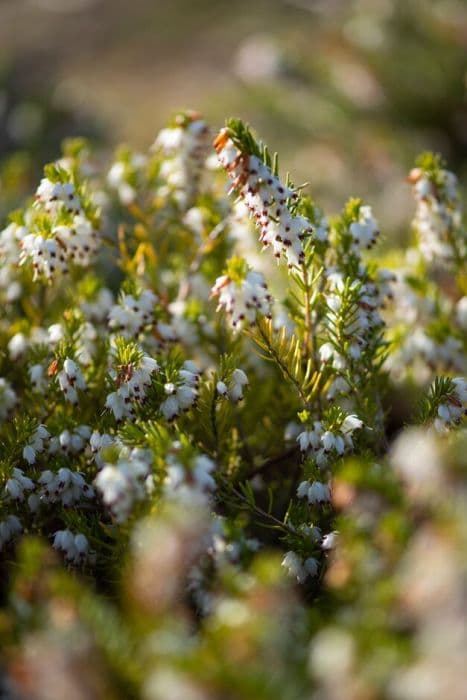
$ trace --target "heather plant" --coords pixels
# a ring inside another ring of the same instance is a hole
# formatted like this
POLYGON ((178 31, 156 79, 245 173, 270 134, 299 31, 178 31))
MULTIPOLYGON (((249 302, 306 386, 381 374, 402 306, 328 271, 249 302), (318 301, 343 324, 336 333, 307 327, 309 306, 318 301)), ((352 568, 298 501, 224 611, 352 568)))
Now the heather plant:
POLYGON ((0 235, 0 334, 3 350, 0 360, 1 476, 0 547, 6 578, 0 631, 5 647, 5 694, 14 698, 113 697, 175 698, 409 698, 462 697, 467 634, 461 617, 465 607, 465 414, 467 405, 466 234, 456 180, 436 154, 423 154, 407 179, 414 192, 413 248, 376 253, 381 230, 370 205, 351 197, 337 216, 325 216, 306 185, 297 185, 242 121, 229 120, 216 136, 198 113, 176 115, 145 154, 121 147, 107 167, 82 139, 65 142, 62 158, 46 167, 34 197, 12 216, 0 235), (412 394, 410 427, 394 423, 396 392, 412 394), (441 620, 443 636, 433 632, 441 620))

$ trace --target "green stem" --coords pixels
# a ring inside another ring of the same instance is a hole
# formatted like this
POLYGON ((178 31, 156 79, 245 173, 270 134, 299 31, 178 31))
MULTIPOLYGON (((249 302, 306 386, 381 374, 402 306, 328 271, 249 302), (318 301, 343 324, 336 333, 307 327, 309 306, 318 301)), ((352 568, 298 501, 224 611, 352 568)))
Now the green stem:
POLYGON ((300 398, 306 408, 308 408, 308 402, 300 384, 290 372, 287 367, 282 361, 275 349, 269 342, 269 338, 265 335, 261 325, 258 325, 258 330, 263 340, 267 347, 269 353, 280 368, 286 379, 295 387, 300 398))

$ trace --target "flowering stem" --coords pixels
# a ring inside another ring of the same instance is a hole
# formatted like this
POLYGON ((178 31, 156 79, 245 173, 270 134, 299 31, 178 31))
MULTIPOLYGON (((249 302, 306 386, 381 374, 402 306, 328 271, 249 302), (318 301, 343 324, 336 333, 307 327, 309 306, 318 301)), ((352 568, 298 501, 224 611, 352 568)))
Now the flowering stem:
POLYGON ((243 503, 251 510, 259 516, 274 523, 279 528, 287 533, 294 532, 293 528, 292 528, 281 520, 264 510, 255 503, 253 503, 242 493, 229 483, 226 479, 221 477, 223 483, 234 496, 243 503))

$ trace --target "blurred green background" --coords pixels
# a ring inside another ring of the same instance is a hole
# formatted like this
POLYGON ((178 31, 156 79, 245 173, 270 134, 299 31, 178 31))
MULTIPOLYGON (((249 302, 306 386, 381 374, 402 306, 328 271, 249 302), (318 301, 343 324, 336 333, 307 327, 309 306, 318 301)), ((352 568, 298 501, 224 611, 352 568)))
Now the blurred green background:
POLYGON ((56 157, 63 136, 83 134, 108 149, 121 140, 144 149, 173 112, 181 108, 197 108, 217 128, 228 115, 244 117, 273 149, 280 151, 282 169, 290 171, 295 182, 310 182, 313 193, 329 213, 335 213, 350 194, 370 200, 388 238, 403 235, 412 207, 404 177, 419 150, 438 149, 461 177, 467 174, 467 1, 455 0, 190 0, 0 0, 0 214, 15 203, 19 193, 32 188, 42 162, 56 157))

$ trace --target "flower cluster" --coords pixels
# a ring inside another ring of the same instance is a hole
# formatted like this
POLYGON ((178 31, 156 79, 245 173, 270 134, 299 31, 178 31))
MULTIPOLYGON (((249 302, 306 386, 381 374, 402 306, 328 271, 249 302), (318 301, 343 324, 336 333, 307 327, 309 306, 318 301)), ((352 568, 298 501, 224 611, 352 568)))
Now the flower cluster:
POLYGON ((326 429, 321 421, 315 421, 312 428, 304 431, 298 435, 297 439, 301 451, 305 453, 315 460, 318 467, 326 467, 331 455, 340 456, 354 448, 352 436, 355 431, 363 427, 363 422, 355 415, 347 415, 340 423, 339 427, 332 430, 326 429))
POLYGON ((442 398, 438 405, 437 414, 434 425, 437 430, 444 430, 450 427, 460 424, 463 416, 467 414, 467 380, 463 378, 455 378, 451 380, 453 388, 442 398))
POLYGON ((81 200, 79 196, 76 192, 74 184, 69 181, 62 182, 58 181, 53 182, 46 177, 41 180, 36 192, 36 204, 46 212, 50 214, 56 214, 63 208, 70 213, 78 214, 81 210, 81 200))
POLYGON ((221 397, 228 398, 234 403, 237 403, 243 399, 245 389, 249 383, 248 379, 244 371, 239 368, 235 368, 232 372, 230 378, 225 377, 224 380, 219 380, 216 384, 216 391, 221 397))
POLYGON ((434 370, 438 373, 463 373, 467 371, 467 362, 465 350, 465 331, 463 327, 462 298, 455 304, 434 281, 425 275, 421 278, 418 256, 410 255, 397 273, 397 280, 393 287, 394 299, 389 320, 392 326, 391 339, 393 343, 393 350, 386 362, 386 366, 395 381, 400 382, 409 377, 422 385, 428 382, 434 370), (433 317, 438 314, 438 322, 434 324, 433 317))
POLYGON ((329 485, 318 481, 308 482, 310 481, 302 481, 297 488, 297 494, 298 498, 307 498, 309 505, 329 503, 330 501, 330 489, 329 485))
POLYGON ((122 522, 127 519, 135 502, 144 499, 148 492, 152 487, 152 480, 150 474, 150 468, 152 460, 151 452, 137 448, 130 450, 123 448, 120 453, 115 463, 105 462, 95 478, 95 485, 104 503, 109 509, 117 522, 122 522))
POLYGON ((85 450, 91 437, 91 428, 87 425, 80 425, 73 429, 66 429, 61 431, 59 435, 54 436, 50 439, 49 452, 51 454, 63 453, 67 455, 77 455, 85 450))
POLYGON ((24 474, 23 470, 14 467, 12 477, 7 481, 5 489, 8 495, 12 500, 23 501, 25 492, 33 490, 35 486, 34 482, 24 474))
POLYGON ((18 279, 17 271, 21 242, 28 234, 28 230, 26 226, 13 221, 4 229, 0 233, 0 258, 1 262, 0 271, 0 288, 4 294, 4 300, 9 303, 13 302, 19 298, 23 290, 22 284, 18 279))
POLYGON ((108 315, 110 329, 127 338, 136 338, 144 331, 145 327, 152 325, 154 321, 154 309, 157 302, 157 296, 150 290, 145 290, 138 294, 122 294, 119 300, 118 304, 112 306, 108 315))
POLYGON ((276 258, 280 259, 284 255, 290 268, 298 266, 303 263, 305 255, 304 248, 304 240, 311 235, 313 229, 309 220, 303 216, 293 214, 289 202, 296 199, 297 193, 291 188, 283 184, 266 163, 260 158, 259 154, 241 150, 236 139, 234 124, 232 127, 221 130, 214 143, 220 162, 232 180, 232 191, 237 192, 243 199, 260 232, 260 240, 265 247, 270 245, 276 258))
POLYGON ((85 200, 75 184, 72 170, 64 168, 63 164, 57 163, 46 168, 46 176, 42 180, 37 190, 35 202, 31 210, 26 213, 23 224, 27 231, 20 239, 19 264, 31 263, 34 271, 34 279, 41 277, 49 280, 59 273, 67 273, 71 264, 87 268, 93 260, 99 244, 98 231, 100 224, 95 208, 90 201, 85 200))
POLYGON ((117 154, 116 159, 110 168, 107 175, 107 183, 112 190, 115 190, 121 203, 125 206, 131 205, 138 198, 138 190, 144 180, 144 173, 149 159, 143 153, 132 152, 127 149, 121 149, 117 154))
POLYGON ((159 372, 159 366, 156 360, 146 355, 142 354, 136 362, 129 362, 124 364, 120 364, 117 368, 110 371, 110 379, 117 388, 106 396, 105 407, 111 410, 116 420, 120 421, 127 417, 133 419, 135 416, 135 406, 144 401, 147 391, 151 384, 151 378, 154 372, 159 372))
POLYGON ((45 447, 48 442, 50 435, 46 427, 40 424, 28 441, 28 444, 23 449, 22 455, 29 465, 35 464, 37 455, 37 453, 42 453, 45 449, 45 447))
POLYGON ((181 208, 186 209, 190 206, 197 192, 203 165, 207 155, 209 142, 209 129, 205 121, 196 112, 187 112, 176 116, 173 125, 160 131, 152 147, 153 151, 162 153, 163 159, 160 168, 160 176, 165 184, 158 189, 159 196, 172 196, 181 208))
POLYGON ((63 553, 66 561, 75 565, 83 563, 87 558, 89 554, 89 544, 85 535, 81 533, 74 534, 69 530, 64 530, 56 531, 53 536, 53 547, 63 553))
POLYGON ((164 385, 164 391, 167 397, 160 405, 160 409, 165 418, 169 421, 175 420, 180 414, 189 410, 196 403, 198 395, 198 387, 201 373, 197 366, 191 361, 186 361, 178 372, 173 381, 166 382, 164 385))
POLYGON ((87 386, 79 365, 73 360, 69 358, 66 358, 63 363, 63 368, 57 373, 57 380, 66 400, 74 405, 78 405, 78 390, 85 391, 87 386))
POLYGON ((230 265, 229 274, 223 275, 217 279, 212 291, 212 296, 218 297, 218 310, 224 308, 234 329, 240 329, 244 324, 254 325, 258 315, 271 319, 271 307, 273 299, 268 289, 262 274, 253 270, 247 271, 244 277, 231 271, 234 265, 230 265))
POLYGON ((3 548, 3 547, 22 531, 21 523, 17 516, 10 514, 4 519, 0 521, 0 552, 3 548))
POLYGON ((409 181, 413 186, 413 191, 417 206, 413 225, 419 237, 419 243, 420 251, 428 261, 450 263, 458 257, 461 253, 465 254, 465 234, 461 232, 462 222, 462 217, 456 176, 451 172, 442 168, 439 159, 426 155, 420 159, 420 167, 414 168, 409 175, 409 181))
POLYGON ((351 223, 349 230, 352 240, 352 248, 354 252, 364 249, 371 249, 376 242, 379 235, 379 226, 376 220, 373 216, 371 206, 361 206, 359 210, 359 215, 358 220, 351 223))
POLYGON ((335 369, 343 369, 346 365, 345 354, 355 361, 360 359, 363 349, 367 348, 374 331, 382 326, 383 322, 377 309, 382 302, 378 297, 378 290, 373 293, 368 293, 371 289, 370 285, 363 285, 357 280, 343 279, 342 275, 332 274, 329 281, 331 293, 326 298, 328 309, 327 322, 332 330, 336 329, 347 342, 337 350, 331 342, 323 344, 320 348, 320 357, 325 362, 331 359, 335 369))
POLYGON ((39 498, 42 503, 54 503, 59 502, 64 506, 69 507, 78 503, 84 499, 92 499, 94 496, 94 490, 86 481, 83 475, 66 467, 60 467, 56 473, 48 469, 43 471, 37 481, 40 485, 39 498))
POLYGON ((207 154, 208 129, 200 116, 185 113, 163 130, 147 156, 121 150, 107 175, 85 167, 78 157, 79 143, 66 146, 66 157, 47 168, 34 205, 14 214, 0 237, 0 336, 3 346, 0 386, 0 542, 2 569, 14 559, 13 589, 0 613, 9 652, 1 673, 18 677, 23 697, 35 695, 26 682, 40 684, 45 667, 50 685, 81 697, 96 695, 156 698, 260 697, 385 698, 411 697, 411 674, 436 672, 437 689, 452 697, 443 668, 454 675, 467 638, 460 626, 467 597, 462 553, 466 551, 465 412, 467 404, 466 361, 467 304, 463 279, 460 208, 453 182, 434 161, 414 176, 421 246, 405 256, 391 249, 379 257, 396 272, 380 267, 373 251, 380 228, 369 205, 351 198, 338 216, 329 219, 305 191, 279 179, 277 163, 241 122, 231 122, 216 140, 217 153, 207 154), (448 653, 437 652, 438 606, 454 639, 448 653), (102 208, 108 249, 96 261, 93 231, 100 229, 97 202, 102 208), (131 606, 116 604, 102 591, 119 592, 131 596, 131 606), (259 254, 266 247, 289 266, 275 266, 273 256, 259 254), (436 256, 449 263, 449 271, 435 267, 436 256), (89 669, 83 687, 75 669, 89 669), (62 556, 47 556, 48 541, 62 556), (71 268, 66 282, 54 273, 71 268))
POLYGON ((298 583, 303 584, 308 577, 314 577, 317 575, 319 567, 316 558, 310 557, 303 559, 296 553, 293 551, 288 551, 285 555, 282 561, 282 566, 287 570, 288 574, 296 579, 298 583))
POLYGON ((185 468, 183 464, 178 460, 176 454, 169 454, 167 462, 167 475, 164 481, 164 490, 168 498, 174 499, 191 504, 197 500, 203 501, 216 489, 216 484, 212 474, 214 472, 216 465, 207 455, 198 455, 192 458, 189 468, 185 468))

